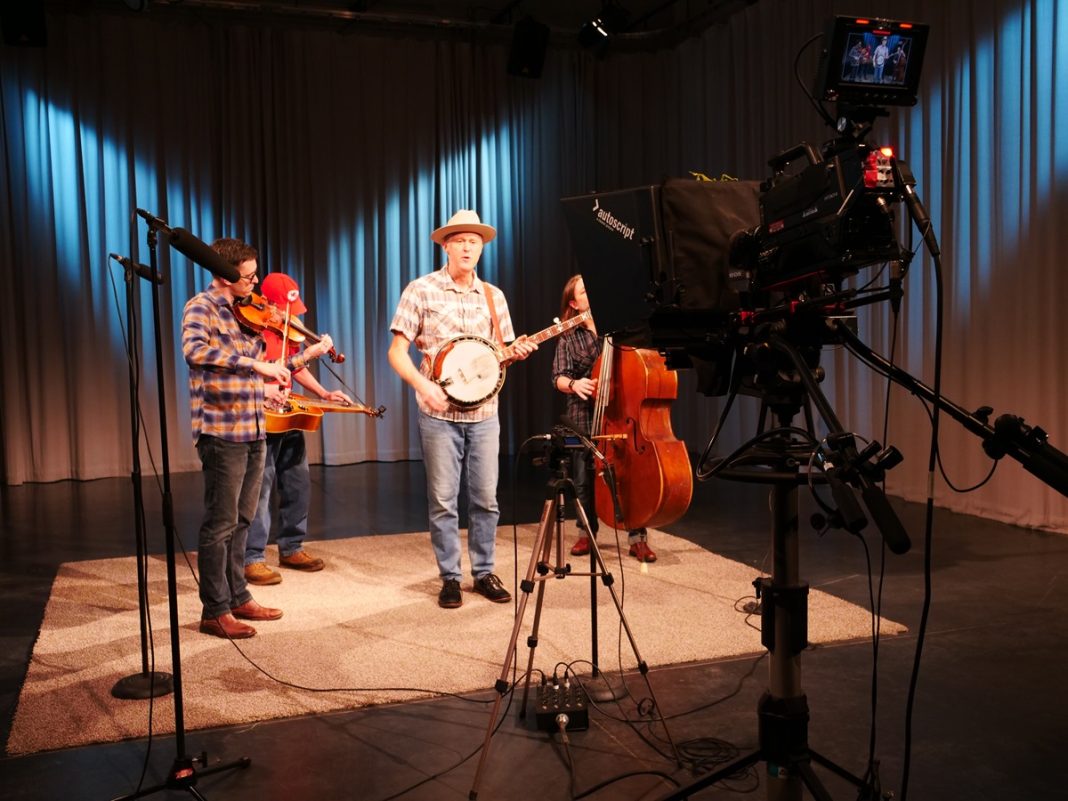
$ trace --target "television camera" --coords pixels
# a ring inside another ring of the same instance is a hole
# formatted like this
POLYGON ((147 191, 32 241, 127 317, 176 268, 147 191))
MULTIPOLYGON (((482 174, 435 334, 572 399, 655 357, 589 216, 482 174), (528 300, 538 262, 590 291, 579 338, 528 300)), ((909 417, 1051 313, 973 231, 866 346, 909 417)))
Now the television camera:
POLYGON ((892 204, 910 195, 915 182, 906 165, 895 158, 891 148, 869 146, 864 142, 875 118, 888 114, 882 105, 914 105, 929 27, 918 23, 837 16, 827 33, 815 84, 814 102, 824 119, 840 134, 820 151, 805 142, 769 160, 773 175, 761 184, 760 225, 731 237, 730 260, 735 269, 731 280, 743 280, 752 290, 776 290, 810 279, 844 278, 873 263, 907 262, 909 253, 898 244, 892 204), (821 104, 824 100, 838 103, 838 119, 832 119, 821 104), (788 174, 787 167, 804 156, 804 169, 788 174))
MULTIPOLYGON (((671 179, 659 185, 563 198, 564 212, 599 330, 623 344, 659 349, 672 369, 694 368, 699 392, 708 395, 751 394, 787 413, 800 410, 801 375, 821 379, 820 351, 827 344, 843 345, 878 372, 949 414, 984 441, 984 449, 996 459, 1007 454, 1063 494, 1068 495, 1068 459, 1046 443, 1044 432, 1011 415, 990 426, 987 413, 962 410, 870 350, 854 333, 854 309, 888 300, 896 310, 913 250, 899 242, 896 211, 903 204, 934 259, 940 252, 931 221, 916 191, 912 172, 892 151, 865 142, 875 120, 888 114, 886 107, 915 105, 929 26, 907 21, 838 16, 828 25, 813 87, 804 89, 835 136, 819 148, 803 142, 769 159, 772 176, 760 182, 671 179), (858 287, 847 280, 865 267, 889 263, 889 280, 879 287, 876 278, 858 287), (834 117, 823 105, 835 102, 834 117)), ((882 477, 874 470, 868 483, 882 477)))

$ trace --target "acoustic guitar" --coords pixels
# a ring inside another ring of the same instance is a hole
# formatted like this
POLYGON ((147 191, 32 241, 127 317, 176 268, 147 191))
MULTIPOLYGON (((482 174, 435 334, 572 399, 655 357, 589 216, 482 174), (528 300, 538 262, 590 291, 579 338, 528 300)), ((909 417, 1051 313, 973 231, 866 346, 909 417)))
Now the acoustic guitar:
MULTIPOLYGON (((438 349, 432 360, 431 379, 441 386, 452 405, 463 410, 475 409, 489 401, 499 393, 505 380, 505 363, 514 357, 514 347, 502 347, 487 339, 474 335, 459 335, 448 340, 438 349)), ((584 323, 592 315, 587 311, 561 322, 557 319, 553 325, 527 338, 538 344, 584 323)))
POLYGON ((266 407, 266 418, 267 432, 276 434, 296 430, 312 432, 319 430, 324 412, 358 413, 380 418, 384 415, 385 407, 380 405, 376 410, 359 403, 347 404, 312 398, 297 394, 291 394, 286 402, 279 408, 266 407))

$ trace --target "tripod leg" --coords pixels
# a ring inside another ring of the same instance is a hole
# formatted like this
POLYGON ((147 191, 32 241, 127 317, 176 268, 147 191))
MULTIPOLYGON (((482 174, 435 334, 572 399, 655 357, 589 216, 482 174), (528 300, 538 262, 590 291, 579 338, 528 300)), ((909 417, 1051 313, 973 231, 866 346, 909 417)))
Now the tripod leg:
POLYGON ((138 792, 115 799, 115 801, 130 801, 166 790, 184 790, 188 792, 200 801, 206 801, 202 795, 195 786, 199 777, 237 768, 245 769, 251 765, 251 759, 247 757, 242 757, 237 760, 205 768, 199 771, 195 770, 195 762, 206 764, 207 757, 206 752, 199 757, 187 756, 177 758, 171 768, 170 774, 164 782, 154 786, 142 789, 138 792))
MULTIPOLYGON (((818 753, 809 749, 809 755, 811 760, 859 788, 872 790, 872 783, 866 781, 855 775, 818 753)), ((869 797, 878 799, 879 795, 876 790, 876 794, 869 797)), ((877 783, 877 776, 874 782, 877 783)))
POLYGON ((808 761, 801 761, 791 766, 791 769, 800 775, 802 781, 816 800, 817 801, 832 801, 832 798, 826 789, 813 772, 811 765, 808 761))
POLYGON ((225 771, 238 768, 243 769, 251 766, 251 759, 248 757, 242 757, 227 763, 223 763, 208 767, 198 772, 200 776, 204 776, 225 771))
MULTIPOLYGON (((538 638, 546 581, 539 581, 531 633, 528 637, 529 655, 524 682, 524 686, 519 713, 520 719, 525 719, 529 694, 529 690, 538 638)), ((540 564, 547 564, 553 547, 553 540, 546 531, 540 564)), ((556 530, 557 547, 559 548, 559 543, 561 532, 559 523, 557 523, 556 530)), ((547 528, 553 524, 544 519, 539 525, 539 529, 545 524, 547 528)), ((547 502, 545 514, 551 513, 547 502)), ((556 503, 557 513, 563 508, 556 503)))
MULTIPOLYGON (((638 663, 638 667, 650 696, 660 717, 663 728, 677 762, 681 762, 677 748, 662 713, 660 706, 648 677, 648 667, 641 655, 635 639, 615 590, 613 578, 607 568, 595 539, 590 536, 590 544, 591 552, 595 557, 597 568, 609 592, 616 609, 632 650, 638 663)), ((582 524, 589 530, 589 523, 581 504, 576 504, 576 513, 582 524)))
POLYGON ((691 795, 722 780, 730 778, 750 767, 762 759, 761 751, 754 751, 711 773, 700 777, 690 784, 680 788, 658 801, 681 801, 685 799, 689 799, 691 795))
MULTIPOLYGON (((524 581, 519 585, 522 592, 518 605, 512 632, 510 637, 500 675, 495 685, 497 695, 492 708, 484 740, 469 797, 473 801, 477 798, 479 785, 483 768, 488 758, 494 726, 498 716, 502 699, 509 687, 508 676, 529 597, 534 585, 534 578, 540 556, 546 548, 555 507, 555 499, 548 499, 545 503, 532 550, 524 581)), ((541 594, 539 591, 538 604, 540 610, 541 594)))

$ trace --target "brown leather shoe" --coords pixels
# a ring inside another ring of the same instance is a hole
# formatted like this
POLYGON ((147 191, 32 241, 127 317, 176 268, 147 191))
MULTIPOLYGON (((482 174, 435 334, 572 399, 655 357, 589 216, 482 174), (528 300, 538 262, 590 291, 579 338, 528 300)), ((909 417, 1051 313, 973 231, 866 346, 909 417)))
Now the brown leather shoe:
POLYGON ((313 557, 305 551, 301 550, 287 556, 280 556, 279 562, 281 566, 309 572, 321 571, 325 566, 325 562, 321 558, 313 557))
POLYGON ((272 585, 280 583, 283 580, 281 574, 271 568, 264 562, 255 562, 244 567, 244 575, 247 582, 251 584, 260 585, 272 585))
POLYGON ((224 614, 216 618, 201 618, 199 632, 223 638, 234 639, 243 639, 252 637, 256 635, 256 629, 249 625, 238 621, 233 614, 224 614))
POLYGON ((233 616, 239 619, 248 620, 264 621, 277 620, 283 616, 283 612, 281 609, 265 607, 253 599, 241 605, 231 609, 233 616))

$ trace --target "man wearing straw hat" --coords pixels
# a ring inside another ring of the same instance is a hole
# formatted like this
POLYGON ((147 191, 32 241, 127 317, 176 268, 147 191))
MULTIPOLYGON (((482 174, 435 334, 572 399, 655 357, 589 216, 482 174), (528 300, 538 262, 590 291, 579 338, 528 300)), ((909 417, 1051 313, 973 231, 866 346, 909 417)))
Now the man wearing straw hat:
POLYGON ((496 229, 482 223, 474 210, 458 210, 446 224, 433 232, 430 238, 444 249, 447 262, 441 269, 412 281, 402 294, 390 328, 394 336, 389 352, 390 365, 415 392, 419 410, 419 429, 426 471, 431 540, 443 585, 437 600, 442 608, 459 608, 463 603, 458 501, 462 475, 466 472, 468 495, 468 550, 474 592, 500 604, 512 599, 494 572, 496 528, 499 516, 497 497, 499 438, 498 400, 496 396, 474 409, 460 409, 451 405, 442 387, 431 379, 431 360, 440 346, 458 335, 471 334, 502 344, 512 340, 515 360, 525 359, 538 347, 523 336, 516 340, 505 297, 500 289, 477 278, 476 269, 484 245, 496 237, 496 229), (423 356, 418 367, 409 354, 413 342, 423 356))

